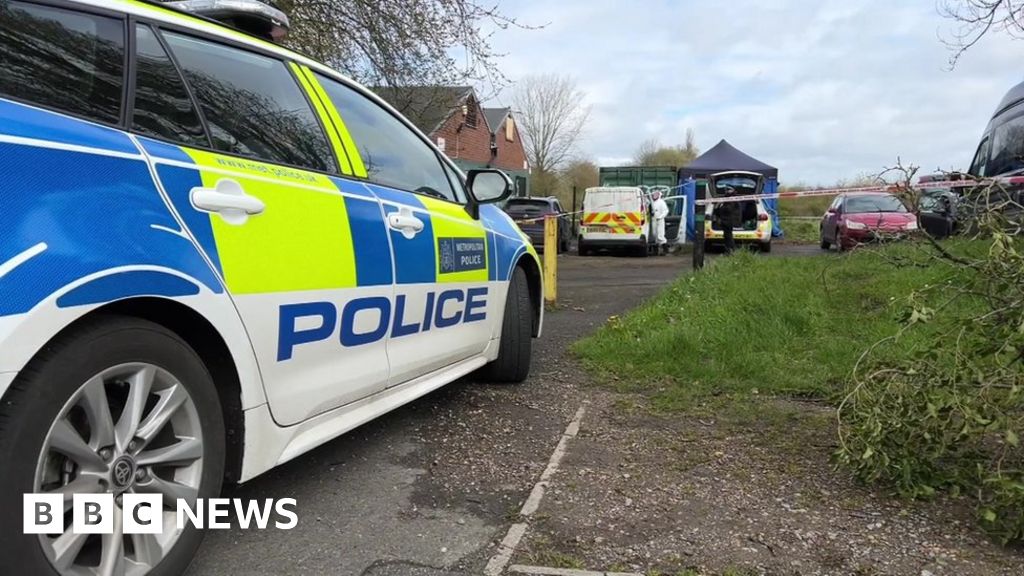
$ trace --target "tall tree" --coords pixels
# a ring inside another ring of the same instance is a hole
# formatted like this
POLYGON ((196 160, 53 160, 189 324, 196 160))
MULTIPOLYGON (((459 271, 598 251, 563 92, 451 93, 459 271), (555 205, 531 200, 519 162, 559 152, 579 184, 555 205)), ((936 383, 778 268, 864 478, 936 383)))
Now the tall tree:
POLYGON ((289 16, 292 29, 286 41, 288 45, 330 65, 364 84, 380 86, 469 84, 487 82, 499 89, 506 82, 498 67, 498 56, 490 45, 491 30, 525 26, 500 11, 496 2, 483 2, 476 0, 276 0, 276 5, 289 16))
POLYGON ((942 0, 938 7, 940 14, 956 22, 956 28, 950 33, 950 37, 942 40, 951 50, 950 65, 955 66, 960 57, 990 32, 1003 32, 1017 38, 1024 37, 1024 0, 942 0))
POLYGON ((648 139, 641 143, 634 155, 634 164, 638 166, 674 166, 679 167, 687 165, 699 155, 699 150, 696 145, 693 129, 687 129, 684 144, 673 146, 665 146, 656 139, 648 139))
POLYGON ((599 183, 599 167, 592 161, 588 159, 575 159, 567 163, 561 174, 561 186, 557 195, 563 207, 570 210, 580 210, 585 189, 589 187, 596 187, 599 183), (573 188, 576 188, 576 205, 573 204, 573 188))
POLYGON ((542 195, 554 194, 557 183, 557 172, 570 158, 579 140, 590 112, 590 107, 584 104, 585 94, 571 77, 550 74, 537 76, 529 76, 518 82, 512 99, 529 162, 531 166, 533 182, 531 186, 535 194, 542 195))

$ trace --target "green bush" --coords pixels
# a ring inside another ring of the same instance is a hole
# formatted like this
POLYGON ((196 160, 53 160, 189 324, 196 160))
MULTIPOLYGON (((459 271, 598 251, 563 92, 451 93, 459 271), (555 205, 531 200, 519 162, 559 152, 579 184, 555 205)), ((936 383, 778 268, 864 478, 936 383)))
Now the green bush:
POLYGON ((931 243, 937 258, 917 265, 953 265, 958 272, 955 282, 914 291, 908 299, 902 332, 881 342, 866 353, 854 374, 849 393, 838 410, 840 443, 837 458, 865 481, 883 481, 909 497, 929 497, 939 491, 974 496, 981 525, 1004 542, 1024 539, 1024 454, 1019 441, 1024 432, 1024 254, 1024 238, 996 231, 979 254, 977 242, 948 246, 931 243), (903 358, 879 357, 877 353, 910 334, 925 333, 928 344, 903 358))

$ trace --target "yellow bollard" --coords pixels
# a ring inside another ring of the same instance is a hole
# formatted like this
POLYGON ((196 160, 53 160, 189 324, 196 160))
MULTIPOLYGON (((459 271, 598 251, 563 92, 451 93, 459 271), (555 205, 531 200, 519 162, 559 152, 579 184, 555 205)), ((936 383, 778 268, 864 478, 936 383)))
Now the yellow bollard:
POLYGON ((550 304, 555 304, 557 297, 557 264, 558 242, 558 218, 555 216, 546 216, 544 226, 544 275, 545 297, 546 302, 550 304))

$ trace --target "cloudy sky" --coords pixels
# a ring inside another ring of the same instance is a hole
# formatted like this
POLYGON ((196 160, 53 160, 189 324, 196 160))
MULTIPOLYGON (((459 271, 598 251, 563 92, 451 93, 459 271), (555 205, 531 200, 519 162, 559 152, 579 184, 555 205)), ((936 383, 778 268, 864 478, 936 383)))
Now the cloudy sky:
MULTIPOLYGON (((581 152, 604 166, 627 161, 641 141, 654 137, 666 143, 681 143, 687 127, 695 128, 698 145, 704 151, 723 138, 755 157, 778 167, 783 183, 827 184, 864 173, 876 173, 900 157, 927 170, 968 167, 984 126, 1005 90, 1024 79, 1024 42, 993 35, 967 53, 953 71, 948 70, 949 51, 939 40, 948 36, 951 24, 939 16, 934 0, 797 0, 785 1, 745 0, 504 0, 501 9, 529 24, 546 25, 542 30, 500 30, 493 39, 494 47, 505 54, 501 68, 513 80, 533 73, 570 73, 587 94, 592 110, 581 152)), ((507 103, 508 93, 499 96, 494 103, 507 103)))

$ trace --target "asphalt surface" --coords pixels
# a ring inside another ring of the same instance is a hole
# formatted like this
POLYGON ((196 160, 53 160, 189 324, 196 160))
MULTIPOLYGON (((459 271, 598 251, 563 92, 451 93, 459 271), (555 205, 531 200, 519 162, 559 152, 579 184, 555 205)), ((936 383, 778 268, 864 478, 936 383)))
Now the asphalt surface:
MULTIPOLYGON (((387 415, 243 485, 226 489, 227 498, 297 498, 298 526, 292 530, 238 530, 209 531, 188 575, 310 575, 425 576, 480 574, 543 469, 567 422, 589 393, 586 378, 567 350, 572 343, 605 322, 609 316, 624 313, 691 268, 688 256, 640 258, 559 256, 559 305, 547 314, 544 337, 535 342, 532 375, 524 384, 512 386, 487 385, 466 378, 387 415)), ((806 253, 808 247, 778 246, 776 253, 806 253)))

